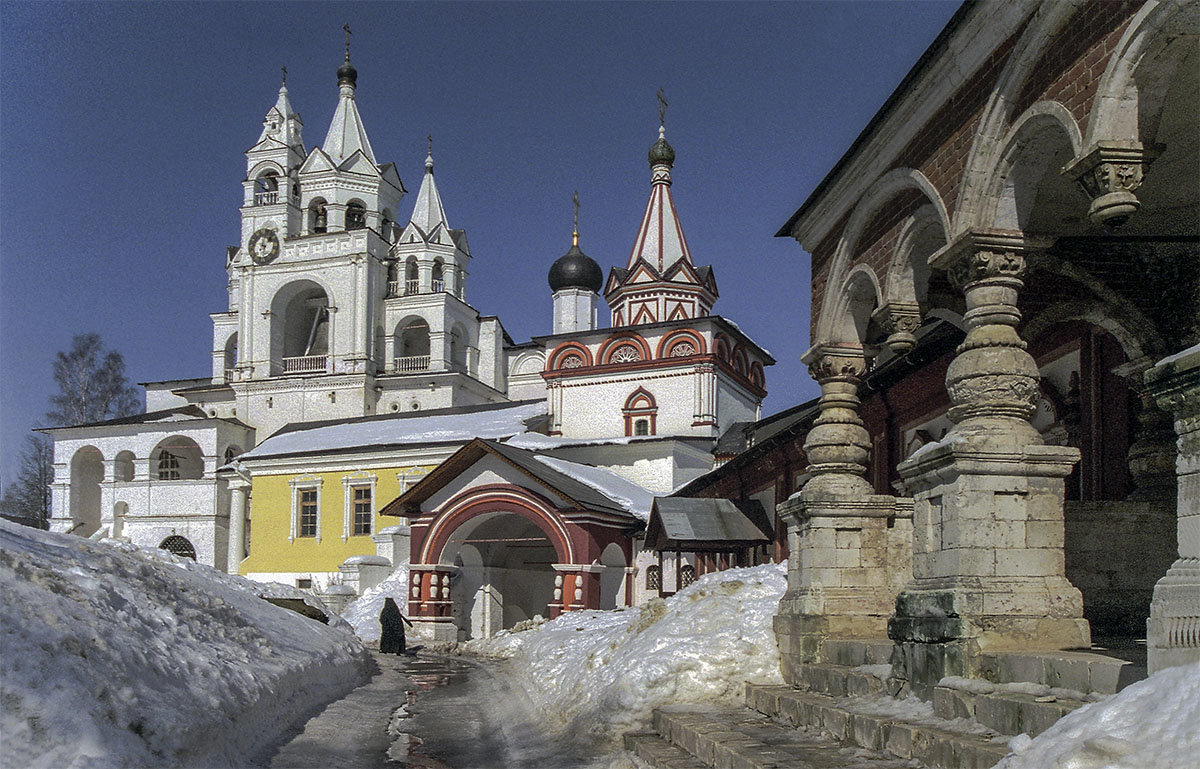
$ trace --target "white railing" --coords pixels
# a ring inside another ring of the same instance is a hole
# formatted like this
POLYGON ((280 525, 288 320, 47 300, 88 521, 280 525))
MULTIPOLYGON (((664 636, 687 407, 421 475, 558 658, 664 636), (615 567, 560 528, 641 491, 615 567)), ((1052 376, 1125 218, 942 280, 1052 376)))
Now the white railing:
POLYGON ((400 281, 388 281, 387 296, 389 298, 393 298, 400 295, 400 281))
POLYGON ((434 293, 443 292, 445 289, 445 285, 444 280, 432 280, 432 290, 434 293))
POLYGON ((414 356, 402 356, 394 358, 393 363, 392 371, 400 373, 423 371, 429 370, 431 355, 418 355, 414 356))
POLYGON ((282 369, 284 374, 303 373, 323 373, 327 371, 329 357, 325 355, 311 355, 307 356, 286 357, 282 358, 282 369))
POLYGON ((405 280, 405 295, 416 295, 419 291, 419 282, 417 279, 405 280))
POLYGON ((276 204, 278 201, 278 190, 270 191, 259 192, 255 194, 255 205, 267 205, 276 204))

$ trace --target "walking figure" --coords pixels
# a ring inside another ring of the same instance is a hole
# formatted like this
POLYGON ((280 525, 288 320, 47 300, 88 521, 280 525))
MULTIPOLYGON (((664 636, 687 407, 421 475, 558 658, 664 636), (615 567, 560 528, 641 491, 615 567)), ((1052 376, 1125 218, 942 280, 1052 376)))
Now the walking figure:
POLYGON ((412 623, 402 614, 394 599, 389 597, 385 599, 385 603, 380 615, 381 632, 380 645, 381 653, 394 653, 401 656, 406 653, 405 624, 412 628, 412 623))

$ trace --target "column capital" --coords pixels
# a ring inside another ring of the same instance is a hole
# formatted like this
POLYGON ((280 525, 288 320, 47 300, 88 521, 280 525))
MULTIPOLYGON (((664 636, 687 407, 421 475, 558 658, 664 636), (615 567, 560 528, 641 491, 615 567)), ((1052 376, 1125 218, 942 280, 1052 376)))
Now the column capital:
POLYGON ((811 376, 820 384, 832 381, 852 381, 856 385, 869 368, 869 364, 874 351, 858 346, 827 344, 819 344, 809 349, 800 359, 807 365, 811 376))
POLYGON ((919 304, 912 302, 890 301, 878 309, 873 315, 873 319, 886 334, 885 345, 897 354, 904 354, 915 347, 916 341, 915 332, 922 322, 919 304))
POLYGON ((1088 218, 1096 224, 1118 227, 1125 223, 1141 206, 1134 192, 1141 186, 1146 168, 1161 152, 1161 146, 1146 147, 1137 141, 1102 141, 1092 145, 1062 169, 1061 173, 1075 180, 1092 201, 1088 211, 1088 218))
POLYGON ((946 271, 951 281, 957 288, 964 289, 976 282, 987 280, 1006 279, 1019 281, 1025 276, 1026 258, 1030 253, 1047 250, 1054 243, 1054 238, 1017 231, 980 228, 974 228, 961 233, 950 243, 935 253, 929 260, 932 267, 946 271))

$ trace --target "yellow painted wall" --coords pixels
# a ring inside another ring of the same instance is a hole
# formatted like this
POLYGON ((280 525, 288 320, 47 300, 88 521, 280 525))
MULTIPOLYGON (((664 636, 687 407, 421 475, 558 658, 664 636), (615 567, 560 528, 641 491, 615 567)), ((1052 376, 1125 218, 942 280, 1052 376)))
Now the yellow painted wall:
MULTIPOLYGON (((359 555, 375 555, 376 549, 370 535, 351 535, 343 541, 345 493, 344 478, 350 477, 356 482, 367 481, 370 475, 376 476, 374 505, 377 511, 401 494, 400 473, 407 473, 409 487, 437 465, 381 468, 363 472, 341 471, 288 475, 252 475, 250 506, 249 556, 241 563, 241 574, 268 572, 335 572, 348 557, 359 555), (315 537, 297 537, 290 543, 293 486, 292 480, 310 484, 314 479, 320 479, 319 510, 320 543, 315 537)), ((375 514, 374 530, 406 523, 405 519, 375 514)))

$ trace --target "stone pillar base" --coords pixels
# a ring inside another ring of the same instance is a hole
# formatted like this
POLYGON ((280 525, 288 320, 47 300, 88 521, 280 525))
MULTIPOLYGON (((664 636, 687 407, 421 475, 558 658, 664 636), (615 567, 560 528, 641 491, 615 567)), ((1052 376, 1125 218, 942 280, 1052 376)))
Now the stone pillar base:
POLYGON ((930 699, 937 681, 946 676, 970 677, 978 673, 977 655, 982 651, 1046 649, 1085 649, 1090 647, 1090 630, 1088 622, 1082 618, 1080 593, 1064 578, 1047 578, 1036 580, 989 580, 986 585, 960 586, 937 589, 907 589, 896 598, 896 614, 888 622, 887 635, 895 642, 909 687, 919 698, 930 699))
POLYGON ((1170 568, 1165 576, 1155 585, 1147 627, 1147 666, 1150 673, 1174 666, 1200 662, 1200 558, 1180 558, 1170 568))
POLYGON ((912 551, 911 500, 882 495, 862 495, 857 498, 825 498, 807 491, 779 506, 779 513, 787 521, 796 541, 789 566, 789 587, 781 601, 774 625, 781 652, 781 669, 787 681, 799 665, 821 662, 822 643, 829 638, 852 640, 884 638, 897 593, 911 575, 912 551))
POLYGON ((435 642, 445 642, 454 643, 458 641, 458 628, 448 616, 444 618, 411 618, 414 625, 414 630, 421 631, 415 635, 425 638, 430 638, 435 642))

